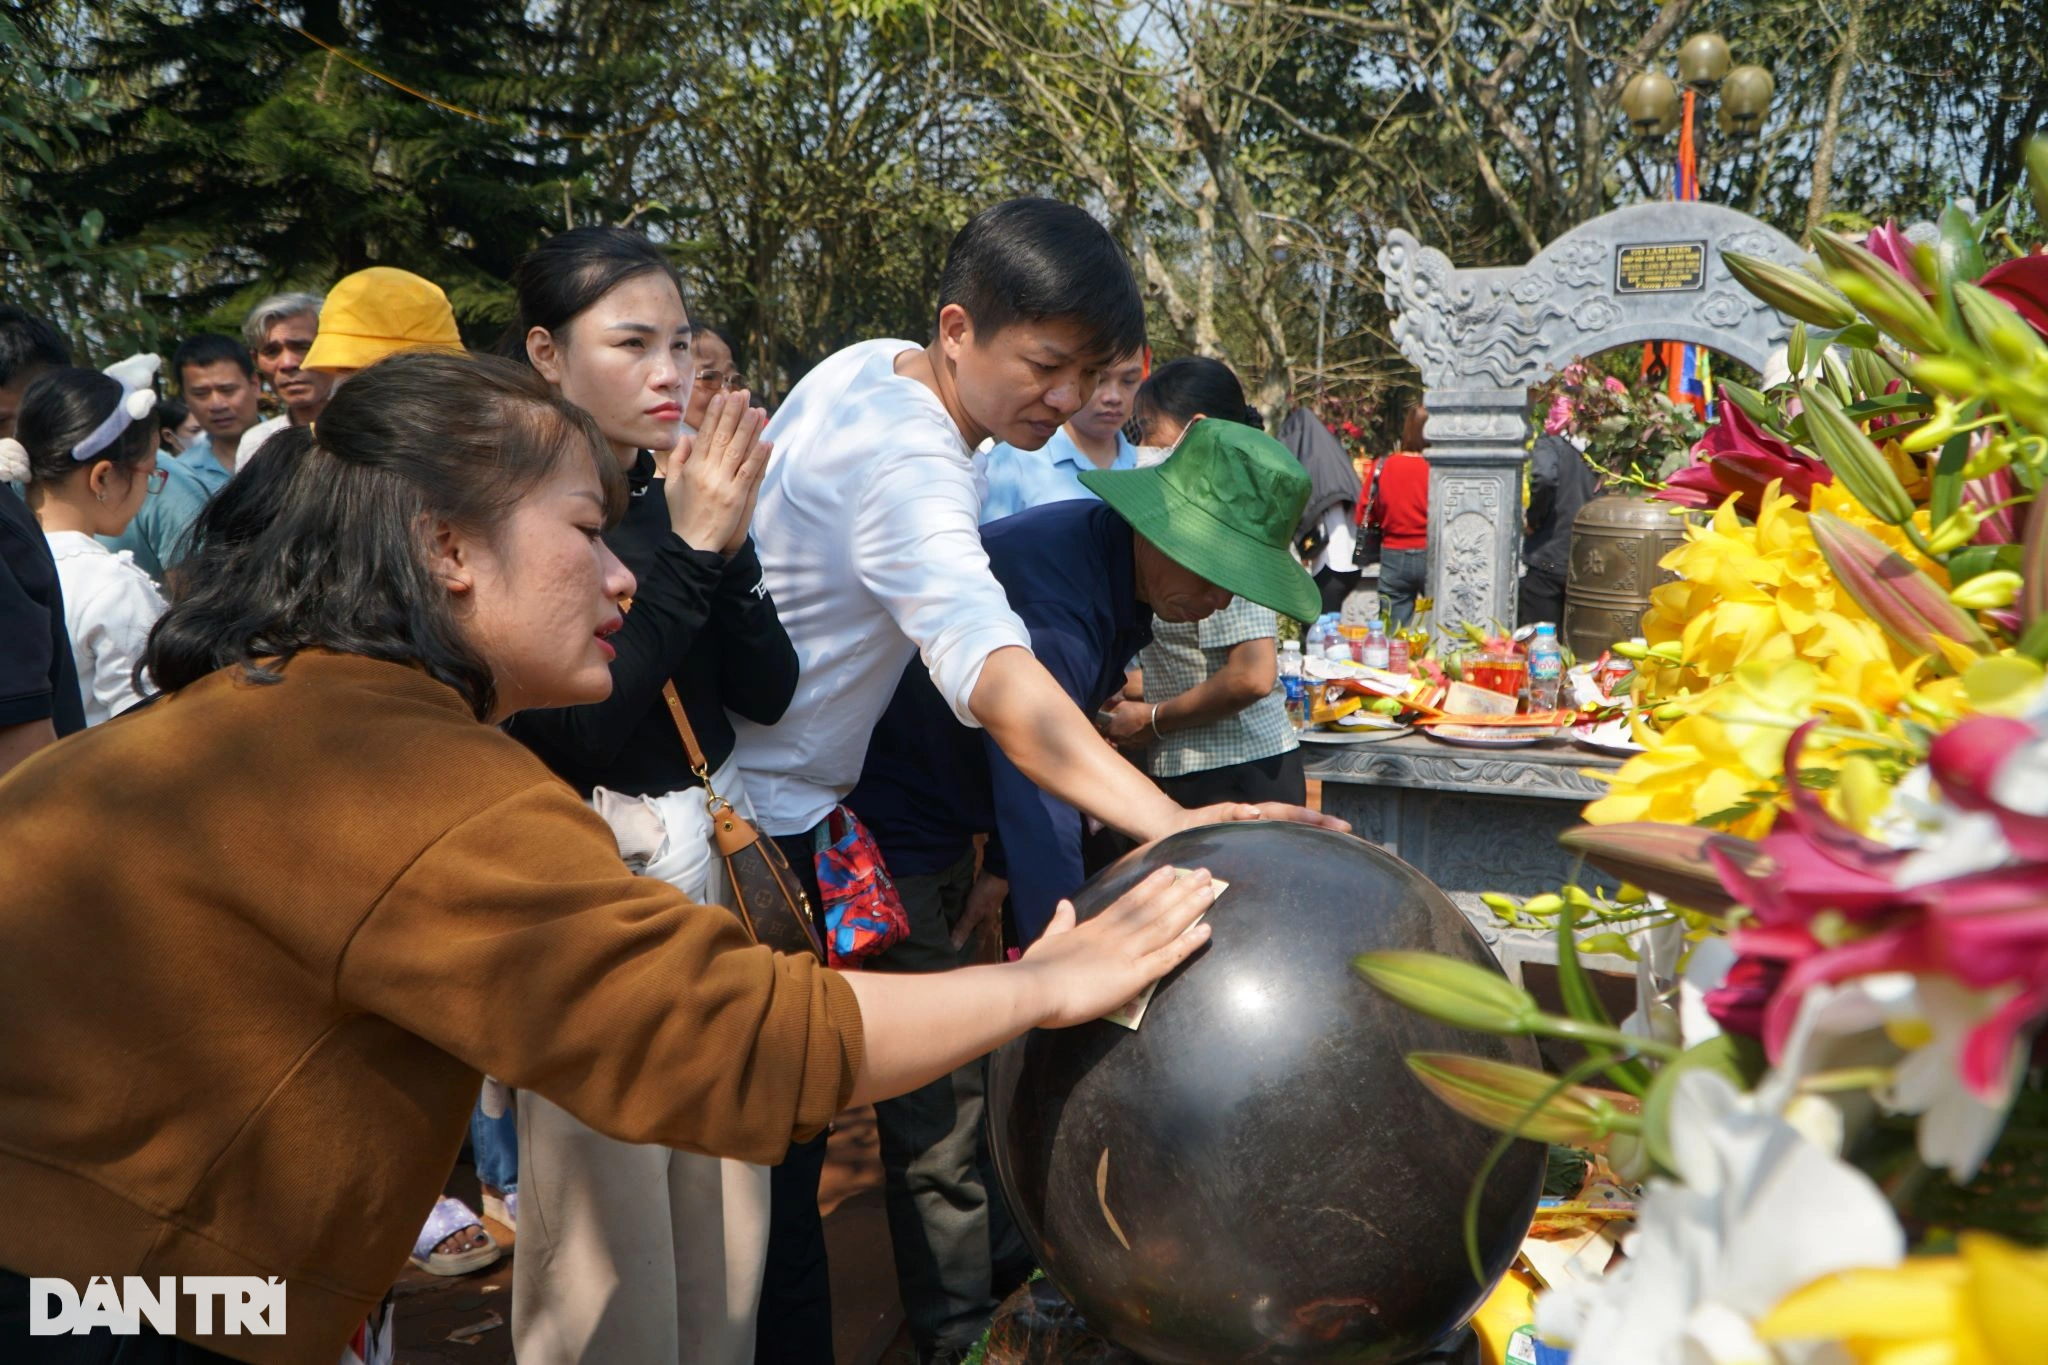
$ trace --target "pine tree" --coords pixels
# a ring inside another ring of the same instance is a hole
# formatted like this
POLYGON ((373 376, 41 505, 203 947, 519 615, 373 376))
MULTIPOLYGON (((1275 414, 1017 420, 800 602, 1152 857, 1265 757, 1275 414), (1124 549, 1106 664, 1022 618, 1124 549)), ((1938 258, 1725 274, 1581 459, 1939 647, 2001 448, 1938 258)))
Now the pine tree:
POLYGON ((589 153, 577 137, 578 116, 563 110, 565 80, 542 75, 547 36, 529 24, 518 0, 308 0, 295 4, 229 0, 121 0, 84 73, 125 92, 125 107, 109 118, 106 134, 84 140, 82 167, 47 184, 51 203, 101 215, 108 239, 181 249, 189 263, 172 283, 177 310, 193 321, 230 326, 257 295, 282 287, 323 288, 345 273, 377 263, 411 269, 445 287, 474 342, 487 340, 511 314, 509 270, 546 229, 561 223, 564 194, 577 193, 589 153))

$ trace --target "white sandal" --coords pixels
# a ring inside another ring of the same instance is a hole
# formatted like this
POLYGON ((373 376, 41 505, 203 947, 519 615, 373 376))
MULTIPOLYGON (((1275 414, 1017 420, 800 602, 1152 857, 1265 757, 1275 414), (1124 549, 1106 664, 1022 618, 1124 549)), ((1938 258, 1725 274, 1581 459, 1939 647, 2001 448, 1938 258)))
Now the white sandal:
POLYGON ((502 1249, 474 1212, 460 1200, 444 1195, 439 1198, 424 1225, 409 1259, 413 1266, 436 1276, 458 1276, 491 1266, 502 1257, 502 1249), (476 1228, 484 1238, 484 1244, 462 1252, 442 1252, 434 1249, 448 1238, 471 1227, 476 1228))
POLYGON ((482 1192, 482 1206, 484 1215, 496 1221, 516 1234, 517 1224, 518 1193, 516 1189, 502 1194, 487 1187, 482 1192))

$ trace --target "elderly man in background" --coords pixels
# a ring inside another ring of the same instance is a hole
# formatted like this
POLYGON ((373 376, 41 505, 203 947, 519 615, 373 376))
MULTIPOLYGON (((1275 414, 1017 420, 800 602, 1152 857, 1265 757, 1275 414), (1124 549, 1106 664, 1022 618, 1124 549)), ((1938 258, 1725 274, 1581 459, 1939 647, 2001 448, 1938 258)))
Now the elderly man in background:
POLYGON ((333 385, 333 376, 302 367, 317 335, 323 296, 302 291, 273 294, 258 303, 245 320, 243 334, 261 381, 271 389, 285 410, 251 428, 242 438, 238 463, 243 466, 271 436, 289 427, 311 424, 325 406, 333 385))

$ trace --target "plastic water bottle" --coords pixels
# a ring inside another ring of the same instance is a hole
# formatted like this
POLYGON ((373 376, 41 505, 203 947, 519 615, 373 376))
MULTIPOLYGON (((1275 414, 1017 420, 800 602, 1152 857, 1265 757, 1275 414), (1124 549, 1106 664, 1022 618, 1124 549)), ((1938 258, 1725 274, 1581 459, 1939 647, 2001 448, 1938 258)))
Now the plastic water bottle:
POLYGON ((1297 731, 1305 730, 1307 723, 1307 702, 1306 681, 1303 674, 1303 659, 1300 641, 1288 640, 1281 644, 1278 667, 1279 675, 1284 691, 1286 712, 1291 725, 1297 731))
POLYGON ((1410 644, 1406 637, 1397 634, 1389 637, 1389 659, 1387 667, 1395 674, 1405 676, 1411 674, 1412 668, 1410 644))
POLYGON ((1324 614, 1310 627, 1307 658, 1328 659, 1335 653, 1341 658, 1349 659, 1348 649, 1337 632, 1338 619, 1335 614, 1324 614))
POLYGON ((1374 618, 1368 625, 1360 662, 1369 668, 1388 669, 1390 662, 1390 644, 1382 623, 1374 618))
POLYGON ((1528 669, 1529 707, 1531 711, 1547 711, 1557 709, 1563 674, 1563 654, 1552 623, 1537 624, 1534 637, 1530 640, 1527 653, 1528 669))

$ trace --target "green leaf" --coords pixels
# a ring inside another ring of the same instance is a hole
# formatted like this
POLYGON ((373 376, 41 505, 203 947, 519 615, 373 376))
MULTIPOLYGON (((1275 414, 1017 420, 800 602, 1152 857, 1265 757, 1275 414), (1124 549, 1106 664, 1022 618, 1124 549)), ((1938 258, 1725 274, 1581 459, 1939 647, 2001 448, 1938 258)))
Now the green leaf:
POLYGON ((2027 629, 2016 646, 2017 652, 2039 662, 2048 663, 2048 615, 2044 615, 2027 629))
POLYGON ((2001 570, 2018 572, 2021 568, 2023 547, 2017 544, 1973 545, 1948 555, 1945 564, 1953 587, 1985 573, 2001 570))
POLYGON ((1932 525, 1939 525, 1957 510, 1960 505, 1963 482, 1962 471, 1969 457, 1970 433, 1960 433, 1947 441, 1943 446, 1931 479, 1930 515, 1932 525))
POLYGON ((1941 214, 1938 223, 1939 235, 1935 250, 1938 282, 1946 289, 1957 283, 1975 283, 1988 269, 1973 221, 1955 203, 1950 203, 1941 214))
MULTIPOLYGON (((1615 1023, 1597 993, 1579 957, 1575 923, 1577 908, 1568 896, 1561 910, 1556 932, 1560 989, 1565 1011, 1573 1017, 1594 1024, 1610 1027, 1615 1023)), ((1622 1061, 1612 1049, 1589 1042, 1586 1046, 1588 1055, 1611 1063, 1606 1073, 1618 1086, 1640 1097, 1647 1087, 1649 1072, 1639 1060, 1622 1061)))
POLYGON ((1562 1001, 1568 1014, 1583 1021, 1611 1026, 1614 1022, 1593 988, 1578 955, 1576 940, 1576 905, 1565 899, 1561 908, 1557 931, 1558 968, 1562 1001))
POLYGON ((1881 335, 1875 327, 1867 322, 1860 321, 1836 331, 1816 331, 1811 335, 1810 346, 1817 351, 1834 344, 1853 350, 1875 350, 1881 342, 1881 335))
POLYGON ((1933 408, 1933 400, 1926 395, 1907 390, 1889 394, 1880 394, 1860 400, 1843 408, 1846 414, 1859 421, 1878 415, 1905 412, 1928 412, 1933 408))

